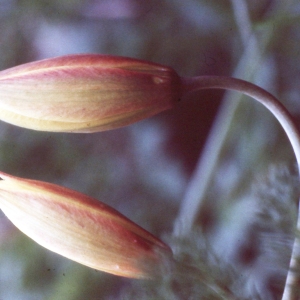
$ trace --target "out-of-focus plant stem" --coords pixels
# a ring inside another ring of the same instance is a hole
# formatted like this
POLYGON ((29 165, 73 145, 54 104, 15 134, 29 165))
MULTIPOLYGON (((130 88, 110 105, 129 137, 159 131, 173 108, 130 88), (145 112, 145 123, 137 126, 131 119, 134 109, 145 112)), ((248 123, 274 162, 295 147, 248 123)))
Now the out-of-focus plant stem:
MULTIPOLYGON (((300 244, 299 235, 296 235, 296 237, 294 241, 291 259, 288 272, 284 290, 282 298, 282 300, 299 300, 300 298, 300 288, 299 290, 300 282, 300 244)), ((298 211, 297 229, 298 233, 300 229, 300 211, 298 211)))
POLYGON ((252 26, 247 5, 245 1, 246 0, 231 0, 232 7, 235 21, 240 32, 240 36, 242 40, 245 50, 248 45, 248 40, 250 36, 254 36, 253 37, 254 48, 258 51, 258 44, 256 39, 252 31, 252 26))
MULTIPOLYGON (((219 156, 230 130, 230 126, 237 110, 240 104, 241 94, 231 92, 227 90, 218 113, 203 149, 194 173, 190 181, 185 193, 178 216, 175 222, 174 231, 174 235, 186 235, 191 229, 201 209, 203 201, 217 165, 219 156)), ((249 39, 249 44, 245 51, 235 72, 234 73, 234 77, 243 77, 244 74, 247 74, 246 79, 249 79, 255 72, 257 67, 261 61, 261 57, 256 46, 256 40, 254 36, 249 39), (253 60, 255 63, 250 64, 253 60)))
MULTIPOLYGON (((174 226, 174 235, 185 235, 190 231, 200 211, 210 182, 212 178, 217 165, 219 156, 229 132, 232 121, 239 106, 242 95, 228 90, 223 97, 223 101, 203 149, 202 154, 197 164, 196 169, 190 181, 183 199, 179 213, 174 226)), ((235 18, 245 50, 233 74, 233 77, 242 78, 250 81, 252 77, 256 72, 263 58, 263 51, 270 40, 271 34, 266 35, 260 50, 256 36, 251 30, 252 26, 250 20, 247 7, 243 0, 232 0, 232 4, 235 18)))

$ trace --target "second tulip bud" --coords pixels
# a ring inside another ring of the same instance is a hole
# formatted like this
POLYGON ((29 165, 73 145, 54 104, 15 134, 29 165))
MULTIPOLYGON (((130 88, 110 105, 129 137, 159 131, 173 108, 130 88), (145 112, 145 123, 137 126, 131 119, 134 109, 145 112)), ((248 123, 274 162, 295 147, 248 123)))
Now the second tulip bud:
POLYGON ((11 221, 24 233, 38 243, 48 249, 72 260, 92 268, 121 276, 133 278, 151 278, 159 274, 161 266, 164 262, 172 259, 172 253, 169 247, 150 233, 140 227, 112 208, 97 200, 75 191, 56 185, 44 182, 19 178, 0 172, 0 208, 11 221))

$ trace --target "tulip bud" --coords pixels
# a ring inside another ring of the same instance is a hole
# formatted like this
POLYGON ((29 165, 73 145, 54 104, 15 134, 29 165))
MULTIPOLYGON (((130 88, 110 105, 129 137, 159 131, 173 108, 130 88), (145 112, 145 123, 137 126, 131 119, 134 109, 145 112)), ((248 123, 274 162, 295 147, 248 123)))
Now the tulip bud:
POLYGON ((162 111, 173 107, 180 97, 180 80, 176 72, 172 69, 158 64, 129 58, 99 55, 71 55, 29 63, 8 69, 0 72, 0 119, 9 123, 34 130, 66 132, 96 132, 121 127, 154 115, 162 111))
POLYGON ((163 260, 172 255, 169 247, 151 234, 140 227, 112 208, 102 203, 97 200, 75 191, 52 184, 38 181, 19 178, 0 172, 0 207, 7 217, 24 233, 41 245, 52 251, 84 265, 116 275, 134 278, 150 278, 159 270, 163 260))

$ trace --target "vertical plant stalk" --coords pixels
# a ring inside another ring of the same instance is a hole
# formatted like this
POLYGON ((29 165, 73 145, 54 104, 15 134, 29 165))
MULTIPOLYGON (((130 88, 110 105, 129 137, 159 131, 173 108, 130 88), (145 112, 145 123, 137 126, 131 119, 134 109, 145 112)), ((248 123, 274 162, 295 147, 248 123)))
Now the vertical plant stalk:
MULTIPOLYGON (((262 104, 274 115, 281 125, 286 133, 292 145, 298 165, 299 173, 300 175, 300 134, 290 114, 284 106, 272 95, 263 89, 249 82, 235 78, 218 76, 198 76, 200 77, 186 78, 182 78, 183 95, 203 89, 225 89, 240 92, 254 99, 262 104)), ((300 269, 300 239, 296 236, 293 246, 291 259, 283 295, 282 300, 295 300, 300 299, 300 290, 297 288, 300 282, 300 272, 296 271, 300 269)), ((300 230, 300 214, 298 211, 297 230, 300 230)))
MULTIPOLYGON (((188 235, 205 202, 205 197, 210 183, 214 175, 215 170, 217 166, 219 156, 229 132, 232 121, 240 106, 242 95, 231 91, 227 91, 222 99, 222 103, 208 136, 194 172, 191 178, 182 201, 179 213, 175 221, 173 233, 177 236, 180 235, 188 235)), ((245 77, 250 81, 259 64, 260 66, 263 58, 261 53, 257 47, 257 42, 255 36, 252 35, 241 59, 233 74, 236 77, 245 77)), ((266 42, 270 38, 265 38, 266 42)))
MULTIPOLYGON (((183 235, 188 235, 207 200, 206 195, 211 181, 214 175, 222 149, 229 133, 233 119, 239 109, 241 102, 242 94, 237 93, 227 90, 223 97, 221 105, 219 109, 200 156, 181 203, 179 212, 174 224, 173 234, 176 236, 183 235)), ((265 33, 259 45, 256 35, 252 30, 252 25, 249 14, 247 5, 245 0, 231 0, 235 21, 239 30, 241 40, 244 47, 244 51, 233 73, 233 77, 242 78, 247 81, 251 81, 258 68, 264 60, 263 53, 270 40, 271 34, 265 33)))
MULTIPOLYGON (((245 0, 231 0, 232 9, 233 9, 234 18, 238 28, 243 45, 246 48, 248 45, 248 41, 250 36, 253 35, 251 22, 248 9, 247 4, 245 0)), ((256 39, 255 40, 255 47, 258 48, 258 43, 256 39)))

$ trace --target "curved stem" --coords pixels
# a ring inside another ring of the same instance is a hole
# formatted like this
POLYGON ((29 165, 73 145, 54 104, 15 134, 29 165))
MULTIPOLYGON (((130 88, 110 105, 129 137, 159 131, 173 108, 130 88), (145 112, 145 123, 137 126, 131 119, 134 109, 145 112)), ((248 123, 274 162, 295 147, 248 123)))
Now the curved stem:
MULTIPOLYGON (((202 89, 223 89, 237 91, 249 96, 262 104, 275 116, 282 126, 286 133, 292 145, 296 158, 300 175, 300 134, 290 114, 287 110, 273 95, 261 88, 249 82, 235 78, 219 76, 198 76, 200 77, 186 78, 181 78, 182 82, 183 95, 202 89)), ((283 295, 282 300, 296 300, 300 298, 300 292, 298 289, 298 285, 300 281, 300 274, 296 271, 300 269, 300 240, 296 237, 294 242, 290 264, 283 295)), ((297 228, 300 229, 300 214, 298 214, 297 228)))

